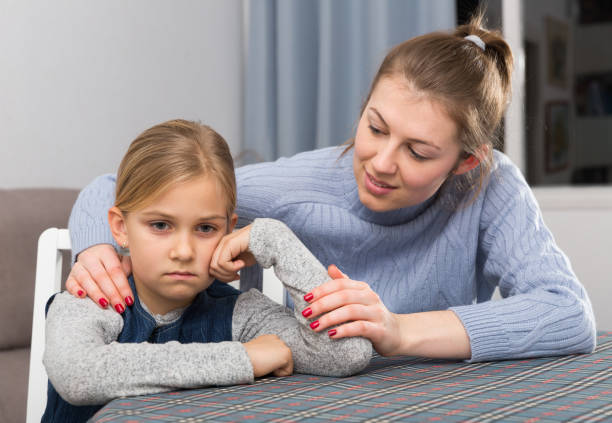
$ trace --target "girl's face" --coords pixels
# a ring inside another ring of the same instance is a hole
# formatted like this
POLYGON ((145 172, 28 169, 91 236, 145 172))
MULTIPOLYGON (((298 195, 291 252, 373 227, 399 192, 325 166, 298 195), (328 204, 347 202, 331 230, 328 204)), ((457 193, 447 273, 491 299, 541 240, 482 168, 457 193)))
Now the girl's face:
POLYGON ((374 211, 388 211, 418 204, 426 200, 436 192, 451 173, 460 174, 470 169, 464 162, 459 162, 461 148, 457 141, 458 129, 456 124, 448 115, 442 105, 410 89, 402 77, 386 77, 378 82, 360 119, 355 138, 355 149, 353 166, 360 199, 365 206, 374 211))
MULTIPOLYGON (((214 279, 209 274, 209 266, 212 255, 222 237, 233 229, 236 221, 235 215, 229 223, 226 212, 225 196, 214 178, 202 176, 191 180, 173 185, 156 198, 153 203, 142 209, 127 214, 123 219, 123 227, 130 251, 134 278, 139 297, 153 313, 164 314, 171 310, 186 306, 191 303, 197 294, 208 287, 214 279)), ((121 244, 123 240, 116 239, 121 244)))

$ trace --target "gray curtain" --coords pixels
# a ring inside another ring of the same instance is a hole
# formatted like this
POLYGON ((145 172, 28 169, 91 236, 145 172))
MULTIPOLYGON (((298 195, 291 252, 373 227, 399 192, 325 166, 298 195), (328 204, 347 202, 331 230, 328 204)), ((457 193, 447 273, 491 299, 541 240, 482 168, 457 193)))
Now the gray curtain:
POLYGON ((352 137, 361 104, 367 93, 370 81, 388 49, 399 42, 417 35, 436 30, 447 30, 455 27, 455 0, 253 0, 247 3, 247 60, 246 64, 244 130, 246 159, 236 164, 264 160, 270 160, 308 150, 339 144, 352 137))

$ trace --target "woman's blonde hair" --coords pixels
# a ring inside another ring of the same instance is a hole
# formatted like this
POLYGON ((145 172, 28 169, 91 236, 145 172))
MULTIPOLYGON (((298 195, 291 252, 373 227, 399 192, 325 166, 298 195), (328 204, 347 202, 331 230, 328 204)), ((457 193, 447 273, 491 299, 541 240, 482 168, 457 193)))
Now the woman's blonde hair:
POLYGON ((229 147, 223 137, 208 126, 195 122, 178 119, 158 124, 142 132, 131 144, 121 162, 117 176, 115 206, 125 213, 137 210, 147 206, 159 195, 172 184, 183 182, 205 175, 215 178, 225 196, 227 217, 231 217, 236 205, 236 186, 233 162, 229 147))
MULTIPOLYGON (((435 32, 413 38, 393 47, 383 61, 371 85, 370 90, 360 110, 361 117, 374 89, 382 78, 402 76, 410 89, 426 95, 432 100, 440 103, 458 126, 459 140, 463 150, 462 158, 467 158, 471 153, 480 160, 479 173, 467 182, 471 188, 476 188, 475 195, 480 191, 484 179, 490 172, 492 164, 492 152, 498 141, 501 119, 511 96, 511 77, 513 65, 513 58, 511 50, 498 31, 487 30, 482 26, 484 12, 480 11, 468 24, 457 27, 452 33, 435 32), (485 46, 484 50, 474 42, 464 37, 475 34, 482 40, 485 46)), ((354 140, 350 140, 346 151, 354 146, 354 140)))

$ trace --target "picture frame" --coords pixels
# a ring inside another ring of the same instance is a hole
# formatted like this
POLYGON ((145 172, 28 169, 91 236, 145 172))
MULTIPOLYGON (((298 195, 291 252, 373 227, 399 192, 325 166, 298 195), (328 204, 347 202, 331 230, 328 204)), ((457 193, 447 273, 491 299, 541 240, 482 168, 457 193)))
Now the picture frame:
POLYGON ((568 72, 568 53, 569 31, 569 26, 566 22, 550 17, 546 17, 547 69, 547 80, 549 84, 562 88, 567 88, 568 72))
POLYGON ((545 140, 545 168, 548 173, 553 173, 566 169, 569 165, 570 139, 570 107, 568 101, 563 100, 561 101, 553 101, 546 103, 545 117, 546 121, 544 138, 545 140))

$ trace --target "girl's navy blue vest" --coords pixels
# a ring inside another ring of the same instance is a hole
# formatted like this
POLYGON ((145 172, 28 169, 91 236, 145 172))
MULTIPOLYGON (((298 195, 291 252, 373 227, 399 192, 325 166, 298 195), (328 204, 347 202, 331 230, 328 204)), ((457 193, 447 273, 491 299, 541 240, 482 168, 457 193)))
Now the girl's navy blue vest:
MULTIPOLYGON (((136 298, 133 306, 127 308, 123 314, 124 326, 117 340, 120 343, 134 343, 145 342, 161 344, 171 341, 177 341, 181 343, 190 343, 197 342, 204 343, 228 341, 232 341, 232 316, 235 303, 240 292, 229 285, 215 280, 208 289, 198 294, 194 301, 176 322, 157 328, 155 321, 143 308, 137 296, 133 281, 131 277, 129 281, 136 298)), ((104 405, 88 406, 73 406, 61 398, 49 381, 46 409, 41 422, 84 422, 94 415, 104 405)), ((53 300, 52 296, 47 304, 47 310, 53 300)))

